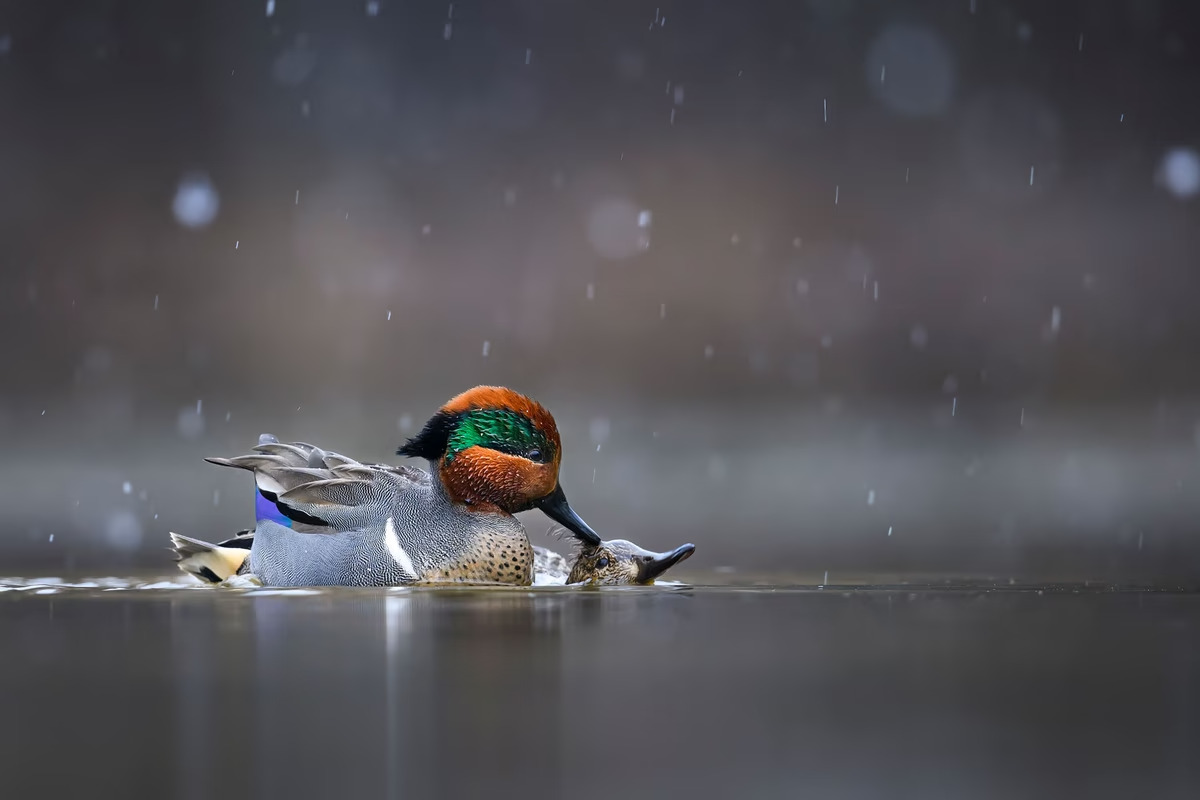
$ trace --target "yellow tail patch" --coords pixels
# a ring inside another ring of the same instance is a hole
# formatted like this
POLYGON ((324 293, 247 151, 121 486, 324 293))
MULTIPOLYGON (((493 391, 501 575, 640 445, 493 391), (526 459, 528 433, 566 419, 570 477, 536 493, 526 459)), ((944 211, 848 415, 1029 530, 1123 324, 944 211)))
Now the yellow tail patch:
POLYGON ((222 547, 171 532, 170 537, 176 553, 178 567, 183 571, 209 583, 220 583, 237 574, 251 552, 247 549, 222 547))

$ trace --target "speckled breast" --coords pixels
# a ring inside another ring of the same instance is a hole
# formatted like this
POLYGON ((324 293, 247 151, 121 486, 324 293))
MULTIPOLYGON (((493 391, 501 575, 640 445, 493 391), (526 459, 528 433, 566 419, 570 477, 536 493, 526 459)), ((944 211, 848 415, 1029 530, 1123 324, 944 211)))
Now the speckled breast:
POLYGON ((534 553, 528 537, 523 531, 504 529, 500 530, 483 530, 474 532, 461 551, 450 562, 435 566, 425 573, 423 581, 431 583, 497 583, 527 586, 532 584, 534 553))

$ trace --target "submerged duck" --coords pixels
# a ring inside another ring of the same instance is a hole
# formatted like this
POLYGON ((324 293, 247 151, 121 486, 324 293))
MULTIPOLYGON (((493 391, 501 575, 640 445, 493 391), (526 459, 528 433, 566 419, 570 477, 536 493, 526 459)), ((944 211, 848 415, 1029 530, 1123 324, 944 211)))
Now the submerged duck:
POLYGON ((502 387, 478 386, 451 399, 396 453, 427 460, 430 472, 413 467, 365 464, 307 443, 284 444, 265 434, 251 454, 230 458, 207 458, 210 463, 253 471, 257 490, 257 522, 254 531, 215 546, 172 534, 178 552, 209 548, 201 565, 218 577, 231 565, 231 575, 244 570, 268 586, 380 586, 446 582, 530 585, 533 580, 534 549, 516 513, 536 508, 564 527, 583 545, 599 549, 603 540, 572 510, 558 481, 562 447, 554 418, 534 400, 502 387))
MULTIPOLYGON (((690 556, 696 547, 689 543, 664 553, 654 553, 625 540, 611 540, 595 545, 582 545, 573 564, 556 551, 534 545, 534 585, 650 585, 671 567, 690 556)), ((170 534, 178 567, 183 571, 208 583, 238 585, 262 585, 262 581, 251 572, 249 556, 253 545, 254 531, 246 530, 225 541, 213 544, 174 533, 170 534)))
POLYGON ((597 545, 582 543, 575 561, 566 578, 567 584, 620 585, 628 584, 641 585, 651 585, 670 568, 691 556, 695 550, 695 545, 690 543, 682 545, 668 552, 659 553, 646 550, 631 542, 619 540, 603 540, 597 545))

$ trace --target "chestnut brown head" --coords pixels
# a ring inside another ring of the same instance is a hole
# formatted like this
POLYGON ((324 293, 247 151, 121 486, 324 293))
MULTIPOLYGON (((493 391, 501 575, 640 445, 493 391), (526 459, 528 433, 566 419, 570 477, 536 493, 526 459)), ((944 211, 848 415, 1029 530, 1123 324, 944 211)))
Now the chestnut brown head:
POLYGON ((397 450, 398 455, 427 459, 452 500, 481 511, 513 514, 536 507, 567 528, 583 544, 599 544, 600 538, 570 507, 557 479, 561 460, 561 442, 554 419, 544 407, 528 397, 502 387, 479 386, 452 398, 427 422, 422 431, 397 450))

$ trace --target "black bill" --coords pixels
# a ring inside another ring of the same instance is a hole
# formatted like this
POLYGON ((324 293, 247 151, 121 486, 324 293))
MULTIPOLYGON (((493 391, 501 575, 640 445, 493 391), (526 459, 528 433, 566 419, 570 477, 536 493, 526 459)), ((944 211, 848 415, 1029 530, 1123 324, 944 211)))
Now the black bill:
POLYGON ((551 494, 544 498, 536 504, 548 517, 567 528, 581 542, 592 547, 601 545, 601 538, 570 506, 561 487, 557 486, 551 494))

